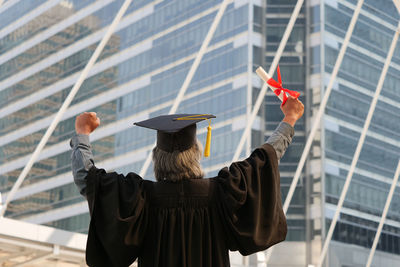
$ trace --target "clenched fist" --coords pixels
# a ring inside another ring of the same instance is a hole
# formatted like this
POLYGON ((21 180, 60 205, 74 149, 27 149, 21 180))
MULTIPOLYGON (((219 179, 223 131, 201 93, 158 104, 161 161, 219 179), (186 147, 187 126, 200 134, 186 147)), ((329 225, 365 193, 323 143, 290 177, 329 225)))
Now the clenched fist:
POLYGON ((76 117, 75 125, 75 129, 77 134, 84 134, 88 135, 94 131, 100 124, 100 118, 98 118, 95 112, 85 112, 76 117))
POLYGON ((285 116, 283 120, 283 121, 288 123, 294 126, 297 120, 300 119, 304 112, 304 106, 301 101, 291 96, 289 96, 286 102, 282 107, 281 105, 281 109, 285 116))

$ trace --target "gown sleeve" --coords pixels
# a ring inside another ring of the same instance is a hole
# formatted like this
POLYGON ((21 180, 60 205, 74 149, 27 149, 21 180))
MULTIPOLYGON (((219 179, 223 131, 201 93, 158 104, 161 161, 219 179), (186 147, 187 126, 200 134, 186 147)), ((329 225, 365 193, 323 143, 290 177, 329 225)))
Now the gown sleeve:
POLYGON ((146 194, 144 189, 145 185, 141 177, 133 173, 128 174, 126 177, 120 174, 114 173, 107 173, 102 169, 98 169, 94 166, 88 171, 87 180, 86 196, 88 201, 91 220, 89 229, 86 253, 87 265, 98 267, 107 266, 116 266, 120 267, 128 266, 133 263, 140 253, 140 248, 146 229, 147 221, 146 208, 146 194))
POLYGON ((230 250, 234 251, 238 250, 243 255, 247 255, 264 250, 275 244, 285 240, 287 229, 286 221, 282 206, 280 188, 280 180, 277 157, 275 150, 270 144, 265 144, 256 150, 248 158, 243 161, 233 163, 229 168, 225 167, 219 173, 217 177, 218 191, 217 196, 220 216, 227 238, 227 245, 230 250))

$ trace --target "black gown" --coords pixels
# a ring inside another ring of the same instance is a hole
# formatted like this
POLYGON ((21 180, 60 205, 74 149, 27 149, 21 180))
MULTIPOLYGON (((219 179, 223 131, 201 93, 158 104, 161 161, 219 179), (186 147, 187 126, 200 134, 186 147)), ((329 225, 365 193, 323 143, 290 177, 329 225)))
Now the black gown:
POLYGON ((266 144, 255 150, 247 160, 233 163, 229 168, 223 168, 214 178, 186 180, 179 182, 155 182, 144 180, 136 174, 131 173, 126 176, 115 173, 106 173, 103 169, 91 168, 87 177, 87 196, 91 217, 87 245, 86 258, 88 265, 97 267, 110 266, 124 267, 130 265, 137 257, 139 267, 213 267, 230 266, 228 250, 237 250, 245 256, 265 249, 285 239, 287 228, 285 217, 282 208, 278 164, 275 151, 270 145, 266 144))

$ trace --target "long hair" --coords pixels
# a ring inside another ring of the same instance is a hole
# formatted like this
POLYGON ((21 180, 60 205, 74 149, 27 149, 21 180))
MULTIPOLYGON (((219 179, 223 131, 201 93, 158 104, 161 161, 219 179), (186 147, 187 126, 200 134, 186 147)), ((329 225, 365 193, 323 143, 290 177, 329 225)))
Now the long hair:
POLYGON ((162 180, 175 181, 173 182, 180 181, 186 179, 199 179, 203 178, 204 174, 201 168, 200 161, 202 153, 202 147, 201 143, 197 140, 193 146, 187 150, 181 152, 181 151, 166 152, 160 149, 156 146, 153 150, 153 160, 154 170, 155 176, 157 181, 164 181, 162 180))

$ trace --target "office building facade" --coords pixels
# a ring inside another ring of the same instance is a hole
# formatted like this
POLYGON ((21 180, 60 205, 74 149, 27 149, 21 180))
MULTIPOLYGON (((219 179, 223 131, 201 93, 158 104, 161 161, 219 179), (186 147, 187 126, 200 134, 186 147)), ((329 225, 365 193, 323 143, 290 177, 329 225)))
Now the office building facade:
MULTIPOLYGON (((308 184, 309 231, 308 256, 309 262, 317 262, 321 249, 321 245, 329 228, 363 128, 392 40, 397 29, 400 17, 393 1, 376 1, 366 0, 363 4, 350 41, 336 79, 321 122, 321 129, 311 150, 308 168, 308 184)), ((400 79, 400 46, 397 44, 363 147, 337 223, 326 259, 327 266, 365 266, 368 256, 384 206, 400 155, 399 131, 400 113, 399 105, 400 79)), ((325 1, 309 1, 308 6, 309 13, 308 46, 307 87, 309 118, 309 128, 313 123, 313 117, 316 113, 330 78, 346 33, 358 1, 325 1)), ((379 241, 372 266, 395 266, 400 258, 400 219, 399 214, 400 194, 397 188, 379 241)))
MULTIPOLYGON (((89 216, 84 198, 80 196, 72 180, 69 141, 74 131, 74 117, 84 111, 96 111, 103 124, 90 136, 97 166, 123 173, 140 171, 154 143, 155 133, 149 130, 133 126, 133 122, 168 113, 219 8, 220 0, 134 0, 64 116, 6 212, 6 217, 83 233, 87 231, 89 216)), ((123 2, 107 0, 10 1, 0 7, 0 188, 4 199, 92 54, 123 2)), ((400 17, 392 1, 369 1, 365 4, 323 118, 322 125, 288 211, 288 241, 278 246, 271 260, 272 266, 302 266, 316 262, 351 160, 391 39, 400 17)), ((212 121, 213 134, 210 158, 203 158, 202 165, 210 178, 231 161, 262 83, 253 71, 260 65, 269 68, 296 2, 292 0, 231 0, 225 13, 176 113, 211 113, 218 117, 212 121)), ((349 246, 364 253, 368 252, 394 171, 399 155, 398 128, 399 100, 399 53, 397 49, 347 198, 334 237, 327 262, 331 267, 355 264, 340 250, 349 246)), ((319 0, 305 1, 280 62, 284 87, 301 91, 301 99, 306 105, 306 113, 296 126, 296 134, 280 165, 283 198, 287 193, 322 94, 327 84, 356 1, 319 0)), ((242 159, 269 136, 282 118, 279 100, 269 91, 241 155, 242 159)), ((395 207, 400 201, 398 193, 394 197, 382 238, 376 257, 385 252, 396 260, 399 254, 400 219, 395 207)), ((259 257, 241 258, 233 254, 232 263, 255 265, 263 260, 259 257)), ((198 137, 204 145, 207 122, 198 126, 198 137)), ((151 166, 145 174, 145 179, 154 179, 151 166)))
MULTIPOLYGON (((155 141, 155 131, 132 126, 134 122, 162 114, 168 113, 218 10, 221 1, 156 1, 133 1, 55 131, 12 202, 8 206, 5 217, 83 233, 87 231, 89 220, 87 205, 73 183, 70 166, 69 140, 74 132, 74 117, 84 111, 95 111, 101 119, 101 125, 90 137, 97 166, 124 173, 132 171, 139 172, 155 141)), ((1 15, 0 96, 2 107, 0 112, 1 138, 0 184, 3 201, 75 82, 124 1, 64 1, 43 1, 32 3, 25 1, 7 1, 0 9, 1 15)), ((212 121, 213 131, 211 157, 203 160, 202 164, 208 176, 212 176, 231 161, 251 109, 252 73, 252 44, 261 43, 261 35, 253 36, 252 18, 253 5, 245 1, 232 1, 228 6, 210 44, 177 112, 182 113, 211 113, 218 117, 212 121)), ((207 124, 198 125, 198 138, 204 143, 207 124)), ((252 144, 248 141, 242 155, 250 152, 252 144)), ((145 176, 148 180, 153 178, 151 166, 145 176)))

